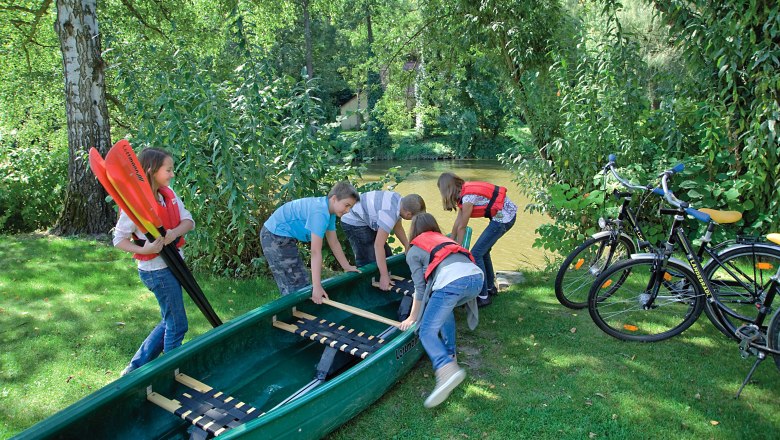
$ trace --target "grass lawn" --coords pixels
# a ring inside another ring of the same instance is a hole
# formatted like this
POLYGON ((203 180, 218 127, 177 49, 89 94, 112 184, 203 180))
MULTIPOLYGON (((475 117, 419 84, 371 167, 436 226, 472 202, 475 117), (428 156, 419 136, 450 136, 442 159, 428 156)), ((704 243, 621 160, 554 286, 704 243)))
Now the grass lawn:
MULTIPOLYGON (((474 333, 461 326, 458 333, 459 360, 470 375, 442 406, 429 411, 421 404, 435 381, 426 357, 403 380, 374 405, 330 435, 331 439, 439 438, 446 439, 552 438, 557 439, 608 438, 711 438, 718 439, 771 438, 780 431, 780 375, 772 359, 761 365, 738 401, 733 396, 754 361, 740 359, 736 344, 722 337, 703 316, 691 329, 675 339, 655 344, 622 343, 602 333, 590 321, 587 311, 573 312, 557 304, 548 275, 530 272, 526 283, 501 294, 490 307, 481 310, 481 324, 474 333)), ((128 255, 97 241, 26 236, 4 236, 0 254, 0 438, 8 438, 114 380, 159 317, 155 298, 142 284, 128 255)), ((275 298, 276 286, 272 281, 215 279, 199 276, 199 281, 219 316, 226 321, 275 298)), ((190 300, 186 300, 190 328, 185 343, 211 328, 190 300)))

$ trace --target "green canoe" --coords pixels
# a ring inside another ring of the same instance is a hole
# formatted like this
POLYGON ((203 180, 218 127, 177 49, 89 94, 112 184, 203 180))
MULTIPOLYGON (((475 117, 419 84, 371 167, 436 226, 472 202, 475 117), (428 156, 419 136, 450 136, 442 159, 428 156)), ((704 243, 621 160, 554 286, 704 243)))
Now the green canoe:
MULTIPOLYGON (((303 289, 265 305, 212 330, 88 396, 20 434, 19 439, 172 439, 211 438, 215 433, 220 438, 286 438, 317 439, 334 430, 378 399, 419 360, 424 350, 413 331, 402 332, 391 325, 359 315, 363 310, 397 321, 397 310, 403 295, 397 291, 384 292, 372 286, 372 279, 378 276, 373 264, 362 273, 348 273, 322 282, 331 300, 360 309, 349 312, 330 305, 316 305, 310 300, 311 288, 303 289), (316 379, 318 368, 325 377, 316 379)), ((393 276, 408 278, 409 270, 401 254, 387 260, 393 276)), ((411 289, 409 282, 398 279, 395 290, 411 289)))

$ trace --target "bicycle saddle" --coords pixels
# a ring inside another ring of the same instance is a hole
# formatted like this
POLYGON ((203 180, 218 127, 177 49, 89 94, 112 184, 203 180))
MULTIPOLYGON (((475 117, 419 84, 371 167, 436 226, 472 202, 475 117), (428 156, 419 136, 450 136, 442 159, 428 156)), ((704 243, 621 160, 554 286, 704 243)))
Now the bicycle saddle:
POLYGON ((715 223, 722 224, 728 224, 735 223, 742 219, 742 213, 737 211, 722 211, 706 208, 701 208, 697 210, 699 211, 708 214, 715 223))

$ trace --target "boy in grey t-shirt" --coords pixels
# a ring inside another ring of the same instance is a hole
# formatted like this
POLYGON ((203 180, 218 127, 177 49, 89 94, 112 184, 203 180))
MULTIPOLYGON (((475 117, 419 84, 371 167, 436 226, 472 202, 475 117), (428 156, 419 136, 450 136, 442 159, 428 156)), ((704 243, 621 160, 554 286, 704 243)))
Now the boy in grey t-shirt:
POLYGON ((387 242, 389 236, 393 231, 407 251, 409 247, 409 243, 402 225, 401 219, 410 220, 414 214, 425 211, 425 203, 421 196, 412 194, 403 197, 398 193, 391 191, 371 191, 360 195, 360 200, 349 213, 341 217, 342 226, 355 255, 357 267, 376 262, 380 275, 380 288, 384 290, 390 290, 390 277, 387 267, 386 258, 393 254, 387 242))

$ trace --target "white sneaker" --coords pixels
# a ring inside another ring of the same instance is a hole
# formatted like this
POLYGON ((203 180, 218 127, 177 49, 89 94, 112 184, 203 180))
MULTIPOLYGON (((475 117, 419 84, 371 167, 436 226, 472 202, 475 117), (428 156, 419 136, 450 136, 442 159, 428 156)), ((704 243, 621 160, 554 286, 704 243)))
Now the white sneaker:
POLYGON ((120 377, 123 377, 135 369, 131 366, 133 365, 127 365, 120 374, 120 377))
POLYGON ((432 408, 444 402, 452 391, 466 378, 466 372, 455 362, 450 362, 439 369, 435 371, 436 379, 436 385, 434 389, 425 401, 423 405, 427 408, 432 408))

